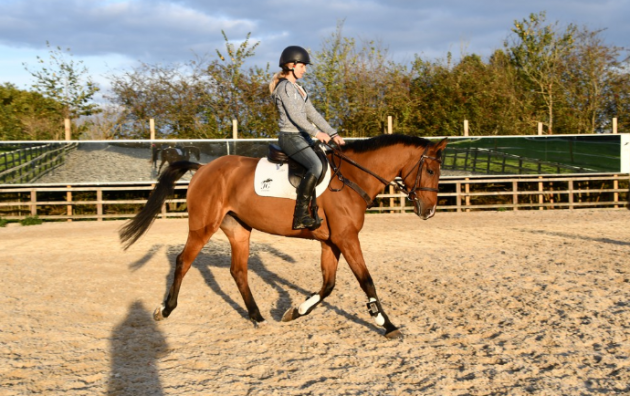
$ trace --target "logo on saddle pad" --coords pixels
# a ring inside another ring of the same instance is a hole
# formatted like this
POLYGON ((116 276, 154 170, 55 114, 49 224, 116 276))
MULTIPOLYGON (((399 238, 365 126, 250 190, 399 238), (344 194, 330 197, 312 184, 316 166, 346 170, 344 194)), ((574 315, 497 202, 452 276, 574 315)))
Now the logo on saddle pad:
MULTIPOLYGON (((255 172, 254 184, 255 192, 260 196, 294 199, 296 199, 296 188, 291 183, 289 179, 289 165, 286 163, 282 165, 270 162, 266 158, 262 158, 258 163, 255 172)), ((326 189, 330 181, 331 175, 329 168, 323 179, 316 187, 316 196, 320 196, 326 189)))

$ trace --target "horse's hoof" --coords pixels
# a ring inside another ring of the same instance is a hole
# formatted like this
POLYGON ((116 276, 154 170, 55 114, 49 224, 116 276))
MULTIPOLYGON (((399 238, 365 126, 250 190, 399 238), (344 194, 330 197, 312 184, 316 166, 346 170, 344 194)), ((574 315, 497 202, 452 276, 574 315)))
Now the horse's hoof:
POLYGON ((162 311, 164 307, 162 306, 160 306, 156 308, 153 314, 153 317, 155 321, 161 321, 165 319, 167 319, 163 316, 162 311))
POLYGON ((265 320, 258 322, 254 320, 252 320, 253 323, 255 328, 263 328, 267 326, 267 322, 265 320))
POLYGON ((290 309, 286 311, 281 320, 283 322, 288 322, 296 319, 301 316, 300 315, 297 308, 290 308, 290 309))
POLYGON ((403 334, 402 333, 399 329, 395 329, 385 334, 385 337, 389 339, 401 339, 403 338, 403 334))

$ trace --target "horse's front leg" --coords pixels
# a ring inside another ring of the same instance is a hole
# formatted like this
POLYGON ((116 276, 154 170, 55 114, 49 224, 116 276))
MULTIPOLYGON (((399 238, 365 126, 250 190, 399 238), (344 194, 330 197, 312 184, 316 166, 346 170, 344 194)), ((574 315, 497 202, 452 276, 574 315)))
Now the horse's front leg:
POLYGON ((322 242, 321 265, 323 280, 322 287, 319 292, 312 295, 305 301, 297 307, 290 308, 283 316, 282 321, 290 321, 308 314, 328 296, 331 294, 335 286, 338 264, 340 253, 339 249, 335 246, 326 242, 322 242))
POLYGON ((367 307, 370 314, 374 319, 377 324, 385 328, 385 336, 388 338, 399 338, 403 335, 398 328, 392 323, 384 311, 377 295, 374 283, 365 263, 363 255, 360 246, 358 235, 352 237, 345 237, 340 243, 340 248, 353 273, 359 282, 362 289, 366 294, 368 298, 367 307))

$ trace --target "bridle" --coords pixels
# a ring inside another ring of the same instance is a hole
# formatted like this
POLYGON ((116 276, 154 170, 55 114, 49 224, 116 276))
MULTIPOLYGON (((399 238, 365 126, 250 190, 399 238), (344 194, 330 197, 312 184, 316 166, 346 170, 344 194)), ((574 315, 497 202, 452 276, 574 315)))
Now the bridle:
MULTIPOLYGON (((371 199, 365 191, 355 183, 343 177, 340 171, 340 165, 335 164, 334 157, 338 157, 339 159, 347 162, 374 177, 386 186, 392 186, 399 192, 405 194, 408 200, 419 206, 419 199, 417 195, 417 191, 423 191, 438 192, 438 188, 424 187, 420 187, 422 172, 421 172, 426 160, 431 160, 436 161, 441 164, 441 158, 427 155, 429 145, 426 146, 420 158, 403 178, 398 177, 392 181, 387 180, 361 165, 343 154, 340 149, 324 143, 332 152, 331 166, 340 181, 345 185, 347 185, 361 195, 370 208, 373 203, 371 199), (414 169, 418 169, 414 185, 411 189, 403 182, 407 179, 414 169)), ((330 189, 333 191, 340 191, 343 187, 339 189, 330 189)))

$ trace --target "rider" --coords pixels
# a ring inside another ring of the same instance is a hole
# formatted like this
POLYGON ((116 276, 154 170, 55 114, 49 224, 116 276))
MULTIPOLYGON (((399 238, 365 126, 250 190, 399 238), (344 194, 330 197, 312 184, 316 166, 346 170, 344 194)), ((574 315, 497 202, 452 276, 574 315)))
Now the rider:
POLYGON ((339 145, 346 144, 339 135, 314 108, 306 91, 295 82, 302 77, 306 71, 306 65, 310 64, 310 58, 308 52, 300 46, 290 46, 284 49, 280 57, 279 66, 283 69, 275 74, 269 85, 270 92, 279 112, 279 145, 283 151, 293 159, 307 168, 307 172, 297 188, 297 198, 293 222, 293 229, 316 229, 320 225, 309 212, 309 203, 317 182, 323 170, 321 162, 313 148, 313 138, 326 143, 332 141, 339 145))

